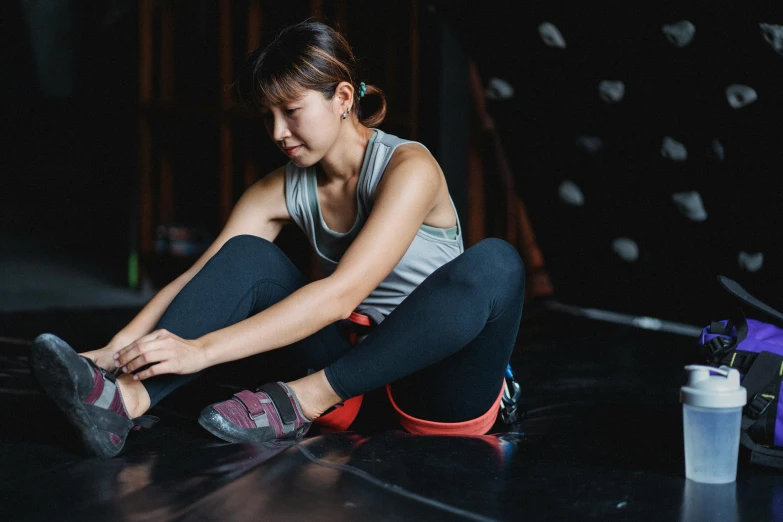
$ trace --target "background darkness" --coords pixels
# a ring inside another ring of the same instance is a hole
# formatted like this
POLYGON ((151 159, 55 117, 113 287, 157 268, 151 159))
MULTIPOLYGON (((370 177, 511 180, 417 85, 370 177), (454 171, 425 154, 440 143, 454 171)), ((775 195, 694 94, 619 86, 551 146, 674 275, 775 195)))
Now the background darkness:
MULTIPOLYGON (((726 307, 714 275, 721 273, 738 280, 755 295, 783 308, 782 285, 776 273, 783 263, 779 238, 781 142, 779 80, 783 59, 761 38, 758 23, 783 23, 780 8, 770 1, 749 6, 692 2, 492 2, 422 2, 423 95, 420 139, 442 158, 443 110, 470 115, 469 105, 433 109, 448 88, 437 63, 474 58, 485 83, 492 76, 507 80, 515 89, 514 99, 489 103, 513 167, 560 301, 701 324, 726 307), (710 218, 701 224, 686 220, 671 202, 671 193, 687 190, 699 190, 710 218), (680 50, 664 40, 660 26, 685 18, 696 24, 696 37, 691 45, 680 50), (739 111, 728 107, 724 88, 731 83, 751 85, 760 99, 739 111), (598 99, 597 86, 602 79, 623 80, 627 90, 623 102, 609 106, 598 99), (641 247, 640 261, 629 265, 611 251, 611 241, 618 236, 632 237, 641 247), (688 146, 689 160, 675 165, 660 156, 660 141, 668 134, 688 146), (571 207, 558 200, 557 187, 566 179, 576 182, 586 196, 584 207, 571 207), (565 50, 545 46, 536 29, 544 20, 556 24, 569 44, 565 50), (738 251, 765 252, 764 268, 752 274, 739 269, 738 251), (573 146, 579 134, 601 136, 605 150, 591 158, 573 146), (460 56, 443 56, 443 26, 462 46, 460 56), (717 138, 727 151, 724 163, 709 159, 705 148, 717 138)), ((138 98, 138 18, 134 1, 89 2, 73 0, 52 3, 64 6, 57 21, 56 48, 71 59, 72 75, 58 75, 55 59, 52 71, 53 84, 43 85, 36 69, 32 32, 23 15, 22 2, 5 2, 0 8, 3 23, 0 63, 8 74, 0 75, 5 124, 0 215, 4 235, 46 241, 86 268, 122 285, 126 282, 128 254, 135 234, 138 98)), ((213 123, 194 121, 168 128, 178 192, 177 215, 180 222, 217 233, 217 132, 213 123)), ((215 2, 192 2, 180 21, 189 30, 177 32, 177 98, 185 104, 219 96, 213 73, 217 57, 215 2)), ((377 36, 386 26, 404 28, 405 20, 363 3, 348 2, 352 41, 370 68, 384 59, 377 36)), ((237 147, 254 144, 264 172, 283 162, 256 126, 237 127, 237 147)), ((264 2, 264 31, 308 18, 306 1, 283 6, 264 2)), ((384 130, 406 137, 404 126, 391 120, 384 130)), ((408 42, 399 41, 401 57, 408 42)))

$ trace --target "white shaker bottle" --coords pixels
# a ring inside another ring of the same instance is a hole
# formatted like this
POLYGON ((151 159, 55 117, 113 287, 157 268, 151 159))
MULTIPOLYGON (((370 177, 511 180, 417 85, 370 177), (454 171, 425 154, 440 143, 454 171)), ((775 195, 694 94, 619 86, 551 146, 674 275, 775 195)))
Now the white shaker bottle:
POLYGON ((746 389, 740 385, 740 376, 738 370, 725 366, 719 368, 697 365, 689 365, 684 368, 688 373, 687 384, 681 388, 680 397, 683 407, 683 419, 686 478, 703 483, 730 483, 736 480, 742 410, 747 400, 746 389))

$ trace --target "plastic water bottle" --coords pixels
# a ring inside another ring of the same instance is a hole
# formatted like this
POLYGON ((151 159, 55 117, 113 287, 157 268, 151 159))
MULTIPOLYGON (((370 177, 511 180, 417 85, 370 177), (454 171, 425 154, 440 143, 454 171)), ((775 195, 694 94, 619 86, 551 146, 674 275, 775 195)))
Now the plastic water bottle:
POLYGON ((698 482, 718 484, 734 482, 736 478, 742 410, 747 400, 747 393, 744 387, 740 386, 740 376, 737 370, 724 365, 717 369, 709 366, 689 365, 684 368, 688 373, 687 384, 681 388, 680 397, 683 407, 684 450, 685 454, 685 477, 698 482))

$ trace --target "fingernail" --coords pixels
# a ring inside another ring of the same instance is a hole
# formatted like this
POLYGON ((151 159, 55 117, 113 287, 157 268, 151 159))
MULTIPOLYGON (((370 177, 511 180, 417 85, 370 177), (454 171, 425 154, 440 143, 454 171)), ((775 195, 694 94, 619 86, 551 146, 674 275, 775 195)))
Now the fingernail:
POLYGON ((127 367, 125 365, 123 368, 123 372, 128 373, 127 367))
POLYGON ((134 380, 139 380, 139 377, 138 376, 134 376, 133 379, 134 380))
POLYGON ((119 353, 115 353, 114 355, 113 353, 113 357, 115 360, 119 358, 119 353))
POLYGON ((114 363, 115 367, 119 367, 120 365, 119 361, 118 360, 114 360, 114 363))

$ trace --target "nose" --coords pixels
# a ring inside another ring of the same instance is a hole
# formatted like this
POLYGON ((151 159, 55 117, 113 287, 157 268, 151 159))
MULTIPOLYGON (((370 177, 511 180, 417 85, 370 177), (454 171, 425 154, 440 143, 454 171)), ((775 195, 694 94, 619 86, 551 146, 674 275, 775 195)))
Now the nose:
POLYGON ((282 142, 287 138, 291 136, 290 132, 284 118, 275 115, 271 130, 272 138, 275 142, 282 142))

